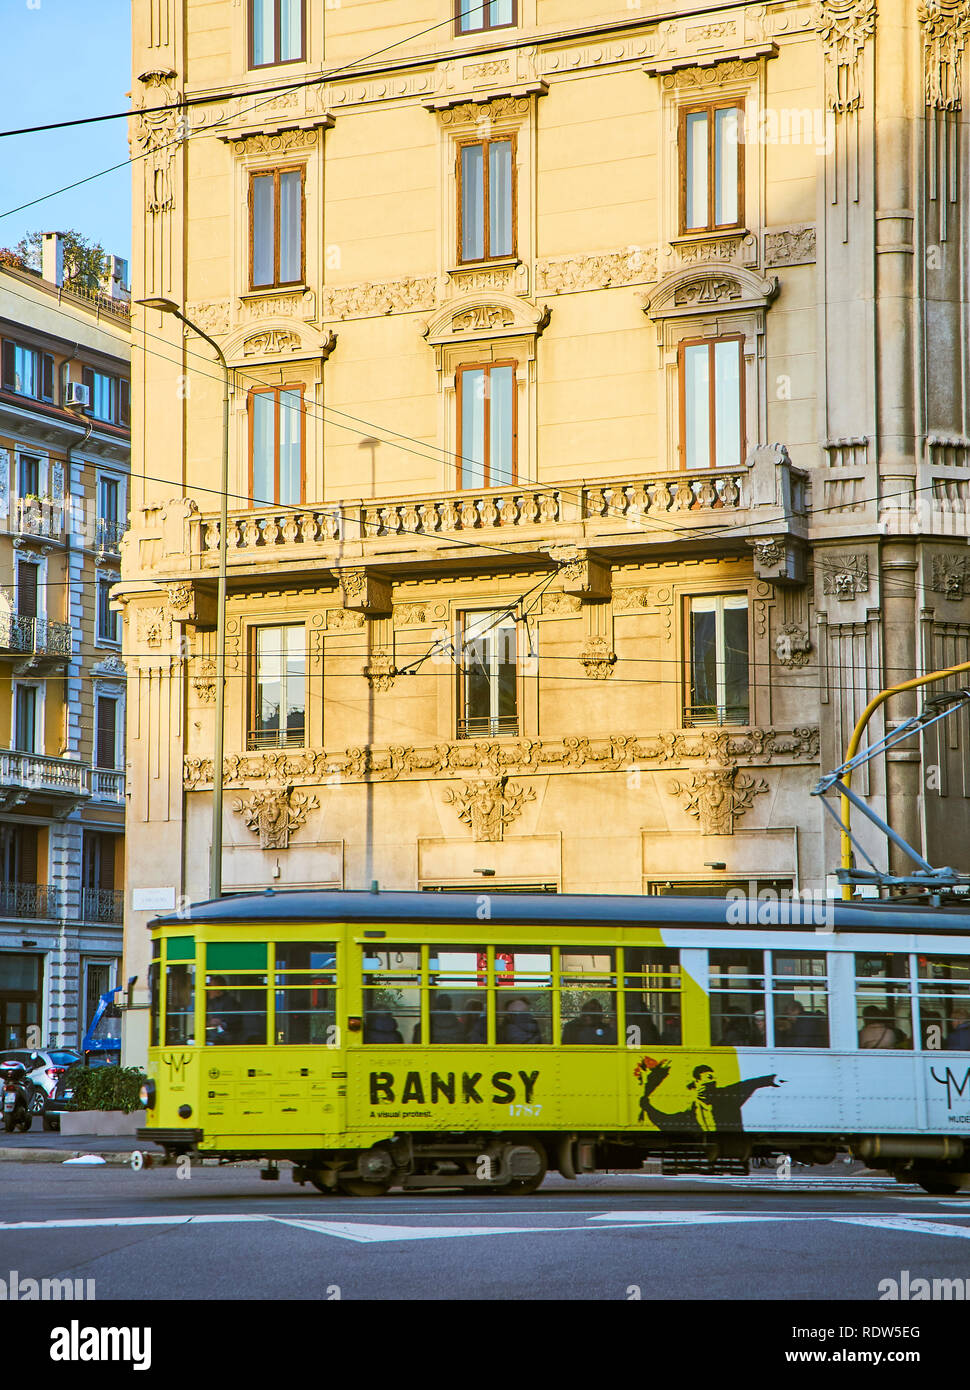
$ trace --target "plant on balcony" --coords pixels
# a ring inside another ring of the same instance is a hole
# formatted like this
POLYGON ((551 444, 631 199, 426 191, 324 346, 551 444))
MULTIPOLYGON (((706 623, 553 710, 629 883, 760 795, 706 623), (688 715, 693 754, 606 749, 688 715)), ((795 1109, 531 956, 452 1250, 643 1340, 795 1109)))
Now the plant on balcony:
POLYGON ((129 1114, 138 1109, 140 1104, 139 1090, 148 1078, 139 1068, 114 1065, 90 1068, 79 1063, 69 1069, 67 1076, 74 1091, 74 1105, 77 1110, 121 1111, 129 1114))

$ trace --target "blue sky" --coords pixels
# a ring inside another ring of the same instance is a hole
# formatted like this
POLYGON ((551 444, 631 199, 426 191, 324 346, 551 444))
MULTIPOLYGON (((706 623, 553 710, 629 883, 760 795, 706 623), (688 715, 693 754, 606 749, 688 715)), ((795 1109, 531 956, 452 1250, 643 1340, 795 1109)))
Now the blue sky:
MULTIPOLYGON (((0 130, 127 109, 130 74, 130 0, 0 0, 0 130)), ((55 132, 0 139, 0 246, 14 246, 27 231, 73 229, 103 245, 106 251, 130 259, 131 229, 129 166, 6 217, 12 208, 129 158, 125 120, 55 132)))

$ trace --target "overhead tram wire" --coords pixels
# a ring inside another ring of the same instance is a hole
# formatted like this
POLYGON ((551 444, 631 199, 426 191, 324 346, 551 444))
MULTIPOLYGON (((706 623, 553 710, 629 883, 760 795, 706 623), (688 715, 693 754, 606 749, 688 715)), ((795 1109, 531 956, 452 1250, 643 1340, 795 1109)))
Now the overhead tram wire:
MULTIPOLYGON (((197 135, 209 135, 218 128, 252 113, 274 100, 275 96, 268 97, 221 119, 206 127, 179 135, 174 139, 137 155, 129 155, 128 159, 8 210, 0 212, 0 220, 13 215, 87 183, 166 150, 183 144, 197 135)), ((293 84, 291 89, 296 90, 317 86, 341 75, 352 76, 355 68, 438 29, 454 25, 454 18, 453 14, 445 20, 412 33, 393 43, 328 71, 293 84)), ((181 109, 185 103, 179 102, 160 107, 134 108, 124 113, 125 118, 150 114, 156 111, 181 109)), ((208 98, 212 102, 232 100, 233 93, 208 98)), ((481 4, 471 7, 470 14, 482 9, 489 0, 482 0, 481 4)), ((83 118, 75 124, 85 124, 83 118)))
MULTIPOLYGON (((391 437, 379 441, 428 461, 442 464, 447 468, 457 468, 459 462, 466 462, 466 457, 402 433, 349 414, 332 406, 323 405, 318 413, 315 407, 302 407, 306 418, 354 432, 353 426, 343 424, 341 420, 329 419, 333 415, 339 415, 365 428, 367 433, 360 431, 362 439, 381 432, 391 437), (418 448, 409 448, 395 440, 404 440, 418 448)), ((635 515, 610 508, 606 515, 642 530, 649 530, 651 523, 655 531, 660 530, 688 539, 705 539, 712 535, 721 537, 726 531, 735 536, 758 524, 757 522, 736 523, 727 527, 722 523, 696 527, 676 523, 664 515, 650 516, 638 511, 635 515)), ((573 487, 557 483, 545 483, 526 475, 518 478, 511 488, 553 488, 566 497, 582 502, 582 492, 573 487)), ((322 510, 340 508, 340 502, 313 504, 287 504, 263 503, 242 494, 229 494, 247 503, 255 502, 281 512, 295 512, 313 509, 322 510)), ((804 515, 812 518, 841 510, 841 506, 823 507, 813 506, 804 515)), ((143 347, 144 353, 174 365, 181 365, 181 361, 166 356, 157 350, 143 347)), ((198 366, 191 371, 196 375, 215 382, 221 382, 220 378, 198 366)), ((201 352, 185 347, 186 355, 196 357, 208 366, 208 359, 201 352)), ((143 329, 143 334, 172 347, 171 341, 143 329)), ((683 475, 680 471, 657 475, 671 482, 683 475)), ((856 500, 856 505, 886 499, 875 496, 856 500)), ((231 369, 245 381, 247 368, 236 367, 231 369)), ((934 483, 914 490, 916 494, 933 490, 934 483)), ((255 377, 249 377, 252 384, 258 386, 266 384, 255 377)), ((829 564, 822 555, 815 563, 829 564)), ((922 592, 931 592, 926 586, 917 586, 922 592)), ((222 490, 202 489, 220 495, 222 490)), ((347 518, 348 523, 356 524, 357 518, 347 518)), ((285 406, 284 408, 298 411, 301 407, 285 406)), ((488 488, 487 491, 499 491, 501 488, 488 488)), ((485 548, 495 548, 480 542, 485 548)), ((404 533, 419 535, 423 533, 404 533)))
MULTIPOLYGON (((364 433, 341 421, 327 419, 327 413, 342 415, 360 425, 365 426, 370 437, 381 430, 392 438, 379 441, 429 462, 443 462, 446 467, 457 467, 454 457, 447 451, 407 435, 324 405, 320 414, 312 407, 303 407, 303 413, 306 418, 368 437, 364 433), (394 440, 404 440, 418 448, 411 448, 394 440)), ((255 499, 246 494, 229 492, 229 497, 252 506, 264 507, 283 513, 304 512, 312 510, 339 513, 342 525, 358 525, 365 533, 368 523, 355 517, 344 516, 341 502, 313 504, 309 503, 279 504, 263 499, 255 499)), ((690 527, 671 522, 667 518, 655 517, 653 523, 669 533, 693 539, 705 539, 709 534, 722 535, 725 530, 724 524, 713 524, 709 527, 690 527)), ((477 550, 488 549, 507 557, 508 552, 504 547, 489 544, 486 540, 468 541, 454 534, 449 543, 477 550)), ((521 478, 512 486, 525 488, 554 486, 563 495, 581 501, 582 493, 560 485, 549 485, 530 478, 521 478)), ((142 346, 141 350, 147 355, 175 366, 183 365, 181 358, 174 358, 158 350, 142 346)), ((222 383, 215 374, 200 367, 194 367, 189 370, 191 375, 222 383)), ((215 497, 221 497, 222 490, 199 483, 193 485, 193 492, 206 492, 215 497)), ((144 336, 153 338, 169 348, 177 346, 169 340, 142 328, 144 336)), ((131 475, 153 482, 168 482, 165 477, 143 473, 131 475)), ((208 360, 201 352, 184 347, 185 356, 196 357, 208 366, 208 360)), ((830 568, 831 572, 840 572, 839 567, 828 561, 823 554, 815 562, 830 568)), ((807 515, 821 515, 841 508, 813 508, 807 515)), ((746 523, 729 528, 734 535, 757 523, 746 523)), ((631 518, 626 513, 615 511, 606 514, 629 522, 631 518)), ((231 369, 246 381, 246 369, 240 367, 231 369)), ((926 593, 934 592, 926 585, 916 585, 916 590, 926 593)), ((634 522, 643 530, 644 517, 639 513, 634 522)), ((10 290, 11 294, 28 302, 27 297, 10 290)), ((256 386, 266 384, 255 378, 250 378, 256 386)), ((933 490, 932 483, 916 492, 933 490)), ((62 581, 54 581, 47 586, 53 587, 62 581)), ((884 576, 886 582, 891 582, 893 576, 884 576)), ((898 580, 899 585, 906 585, 906 580, 898 580)), ((864 502, 878 499, 857 499, 864 502)), ((671 479, 681 475, 668 474, 671 479)))
MULTIPOLYGON (((405 38, 332 71, 299 81, 255 88, 247 88, 245 95, 274 95, 308 88, 362 63, 367 62, 403 44, 419 38, 440 28, 454 24, 454 16, 444 21, 413 33, 405 38)), ((130 108, 124 111, 105 113, 94 116, 75 118, 29 127, 0 131, 0 139, 40 133, 120 119, 126 119, 143 114, 146 108, 130 108)), ((182 109, 199 105, 215 104, 229 99, 234 93, 187 97, 175 102, 162 104, 148 108, 153 113, 182 109)), ((490 0, 482 0, 481 4, 469 7, 468 14, 485 9, 490 0)))

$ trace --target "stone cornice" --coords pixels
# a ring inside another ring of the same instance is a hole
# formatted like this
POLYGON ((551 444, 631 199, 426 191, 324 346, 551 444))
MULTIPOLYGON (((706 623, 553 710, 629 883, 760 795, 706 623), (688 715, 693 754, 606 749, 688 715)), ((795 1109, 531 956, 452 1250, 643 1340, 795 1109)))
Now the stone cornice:
MULTIPOLYGON (((328 785, 460 777, 469 773, 535 775, 586 772, 690 768, 698 762, 715 767, 816 764, 819 756, 819 727, 807 726, 789 730, 737 729, 720 728, 665 731, 640 736, 625 734, 598 738, 568 737, 560 739, 464 740, 423 746, 395 745, 384 748, 355 747, 331 752, 321 749, 262 752, 233 755, 224 758, 225 785, 243 786, 274 780, 296 785, 328 785)), ((212 785, 212 760, 188 757, 184 761, 185 789, 198 790, 212 785)))

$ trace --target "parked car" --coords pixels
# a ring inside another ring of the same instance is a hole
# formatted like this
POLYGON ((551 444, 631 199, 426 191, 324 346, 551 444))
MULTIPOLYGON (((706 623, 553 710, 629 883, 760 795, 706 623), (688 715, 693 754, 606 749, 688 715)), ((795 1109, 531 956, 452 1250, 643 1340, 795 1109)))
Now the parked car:
MULTIPOLYGON (((43 1111, 43 1126, 45 1130, 60 1130, 60 1114, 75 1110, 74 1093, 74 1079, 70 1072, 66 1071, 58 1078, 53 1094, 45 1099, 43 1111)), ((97 1067, 110 1065, 116 1060, 113 1055, 93 1053, 86 1055, 84 1059, 76 1058, 75 1062, 82 1062, 85 1067, 97 1067)))
POLYGON ((31 1114, 43 1115, 43 1129, 48 1130, 56 1128, 55 1124, 48 1121, 46 1110, 47 1101, 54 1096, 59 1079, 70 1067, 82 1059, 76 1049, 57 1048, 52 1050, 16 1049, 9 1050, 4 1054, 5 1058, 22 1062, 27 1070, 28 1078, 33 1088, 29 1103, 31 1114))

